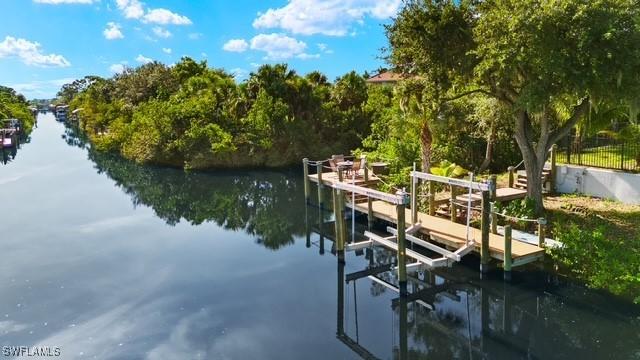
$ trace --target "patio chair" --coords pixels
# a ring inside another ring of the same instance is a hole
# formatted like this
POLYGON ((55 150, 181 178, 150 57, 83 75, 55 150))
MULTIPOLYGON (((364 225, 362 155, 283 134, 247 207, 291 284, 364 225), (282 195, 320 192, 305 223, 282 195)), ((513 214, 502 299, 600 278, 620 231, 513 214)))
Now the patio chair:
POLYGON ((336 173, 338 172, 337 163, 333 158, 331 159, 329 159, 329 164, 331 168, 332 172, 336 173))
POLYGON ((350 170, 354 175, 355 173, 355 177, 359 177, 360 175, 360 170, 362 169, 364 161, 364 159, 360 159, 358 162, 356 159, 354 159, 353 164, 350 170))

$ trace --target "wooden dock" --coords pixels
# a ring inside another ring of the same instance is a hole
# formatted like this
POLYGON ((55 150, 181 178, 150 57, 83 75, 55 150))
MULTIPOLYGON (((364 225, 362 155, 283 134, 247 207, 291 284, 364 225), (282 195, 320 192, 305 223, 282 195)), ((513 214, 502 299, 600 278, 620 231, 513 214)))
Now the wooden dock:
MULTIPOLYGON (((463 224, 454 223, 448 220, 418 212, 418 219, 421 224, 420 232, 429 236, 432 242, 438 243, 446 246, 450 248, 459 248, 465 245, 466 241, 467 227, 463 224)), ((543 248, 520 241, 513 241, 512 248, 513 267, 518 266, 543 258, 545 251, 543 248)), ((372 204, 374 217, 378 218, 397 225, 396 206, 383 201, 373 201, 372 204)), ((504 261, 504 240, 503 236, 493 234, 489 234, 489 253, 491 257, 500 261, 504 261)), ((474 239, 476 244, 475 252, 480 252, 481 236, 481 229, 469 228, 470 239, 474 239)), ((367 204, 360 204, 356 203, 355 210, 366 214, 368 210, 367 204)), ((405 219, 411 219, 410 210, 406 210, 405 219)), ((406 222, 406 227, 413 225, 406 222)), ((346 206, 353 207, 349 202, 346 206)))
MULTIPOLYGON (((393 194, 375 190, 381 179, 365 170, 364 176, 352 178, 339 172, 325 171, 325 160, 311 162, 307 159, 303 159, 305 182, 305 200, 310 203, 310 183, 318 183, 318 206, 322 209, 324 204, 323 187, 333 188, 333 209, 336 221, 337 247, 338 254, 376 245, 381 245, 396 251, 399 282, 406 285, 407 271, 422 268, 431 268, 450 265, 450 261, 461 261, 462 257, 470 252, 479 253, 481 258, 480 271, 485 272, 489 270, 491 258, 503 263, 505 279, 510 279, 512 267, 520 266, 543 258, 545 254, 544 246, 513 240, 511 226, 506 227, 504 236, 496 234, 496 214, 492 212, 492 201, 504 201, 524 197, 527 191, 513 188, 495 189, 495 176, 487 182, 477 182, 440 176, 416 171, 411 172, 411 192, 399 189, 393 194), (451 208, 467 208, 468 217, 472 208, 478 209, 476 205, 480 202, 481 230, 458 222, 454 215, 447 219, 436 217, 434 193, 429 194, 429 214, 418 212, 419 181, 438 182, 450 187, 453 194, 455 187, 466 191, 452 199, 451 208), (346 231, 344 221, 345 206, 367 215, 370 229, 375 219, 380 219, 395 225, 386 229, 392 236, 384 237, 365 231, 368 240, 346 245, 346 231), (406 242, 417 244, 442 257, 433 258, 406 248, 406 242), (418 233, 428 236, 427 241, 413 235, 418 233), (310 174, 309 166, 316 168, 316 174, 310 174), (415 262, 407 265, 407 258, 415 262)), ((544 245, 544 219, 539 219, 539 237, 544 245)))

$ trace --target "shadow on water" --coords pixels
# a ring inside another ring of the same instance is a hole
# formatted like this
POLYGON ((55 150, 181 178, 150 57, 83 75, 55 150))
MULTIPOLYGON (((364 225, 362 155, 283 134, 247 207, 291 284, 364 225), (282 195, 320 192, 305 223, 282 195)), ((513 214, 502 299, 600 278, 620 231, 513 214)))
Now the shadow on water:
POLYGON ((303 185, 295 171, 228 171, 212 173, 198 172, 186 172, 182 170, 163 167, 141 166, 116 155, 92 150, 86 139, 80 135, 75 128, 68 126, 62 136, 69 145, 88 150, 88 157, 94 164, 98 172, 105 175, 114 181, 117 187, 130 196, 135 206, 147 206, 153 209, 156 215, 168 224, 173 226, 183 221, 196 226, 210 221, 227 230, 242 231, 257 238, 257 242, 267 248, 275 250, 293 243, 294 237, 304 235, 304 223, 299 214, 300 204, 304 202, 303 185))
MULTIPOLYGON (((337 311, 336 338, 362 359, 379 359, 390 353, 394 359, 600 359, 608 358, 629 359, 640 357, 640 310, 637 306, 605 293, 588 289, 582 285, 557 275, 533 268, 515 273, 511 283, 502 282, 502 273, 498 270, 481 280, 478 271, 478 261, 472 257, 453 267, 415 273, 408 280, 409 295, 403 298, 398 295, 398 285, 395 272, 390 270, 395 262, 395 253, 374 246, 359 252, 346 254, 346 263, 337 259, 337 311), (388 333, 389 326, 392 330, 390 349, 380 349, 379 335, 372 336, 370 328, 378 328, 379 332, 388 333), (391 313, 392 323, 382 328, 376 320, 380 315, 373 312, 391 313), (372 307, 371 302, 377 302, 378 306, 372 307)), ((333 223, 312 224, 307 230, 308 237, 327 244, 335 255, 333 223)))

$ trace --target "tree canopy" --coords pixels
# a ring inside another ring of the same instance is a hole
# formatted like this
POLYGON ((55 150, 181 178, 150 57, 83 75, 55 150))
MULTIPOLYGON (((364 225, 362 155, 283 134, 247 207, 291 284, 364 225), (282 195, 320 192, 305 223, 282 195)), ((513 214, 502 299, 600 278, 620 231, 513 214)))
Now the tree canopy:
POLYGON ((69 100, 73 109, 82 108, 81 125, 98 149, 118 152, 128 158, 139 162, 162 164, 191 168, 260 166, 276 167, 297 163, 304 157, 325 158, 332 153, 346 153, 360 145, 362 139, 369 134, 372 115, 364 108, 368 95, 367 86, 363 77, 353 72, 339 78, 333 84, 321 73, 313 72, 304 77, 282 64, 261 66, 242 83, 237 83, 231 75, 222 70, 209 68, 206 63, 184 58, 172 67, 154 61, 134 69, 128 69, 110 79, 87 77, 64 86, 59 95, 61 99, 69 100))
POLYGON ((633 100, 640 91, 640 18, 640 8, 634 0, 493 0, 486 1, 408 0, 394 22, 386 27, 389 40, 388 61, 405 74, 422 78, 426 84, 422 101, 439 114, 443 103, 477 93, 496 99, 506 106, 513 115, 514 136, 520 149, 531 184, 528 195, 536 200, 540 210, 542 206, 540 176, 551 146, 567 134, 591 107, 609 101, 633 100))

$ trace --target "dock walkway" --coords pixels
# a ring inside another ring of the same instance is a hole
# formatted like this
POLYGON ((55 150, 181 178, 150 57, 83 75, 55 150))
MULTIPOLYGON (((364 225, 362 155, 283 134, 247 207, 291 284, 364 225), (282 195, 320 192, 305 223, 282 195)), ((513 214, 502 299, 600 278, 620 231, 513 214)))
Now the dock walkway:
MULTIPOLYGON (((418 219, 421 224, 420 232, 430 236, 432 242, 435 242, 451 248, 459 248, 465 245, 466 241, 467 227, 463 224, 454 223, 448 220, 418 212, 418 219)), ((512 245, 512 249, 513 266, 517 266, 532 262, 543 257, 545 250, 537 246, 519 241, 513 241, 512 245)), ((397 215, 395 206, 383 201, 373 201, 372 204, 374 217, 378 218, 397 225, 397 215)), ((489 253, 491 257, 500 261, 504 261, 504 239, 501 235, 489 234, 489 253)), ((475 239, 476 247, 475 252, 480 252, 481 236, 481 229, 469 228, 470 239, 475 239)), ((355 204, 355 210, 366 214, 368 210, 367 204, 355 204)), ((411 218, 410 210, 406 210, 405 220, 411 218)), ((346 206, 353 207, 349 202, 346 206)), ((408 222, 407 227, 412 226, 408 222)))

